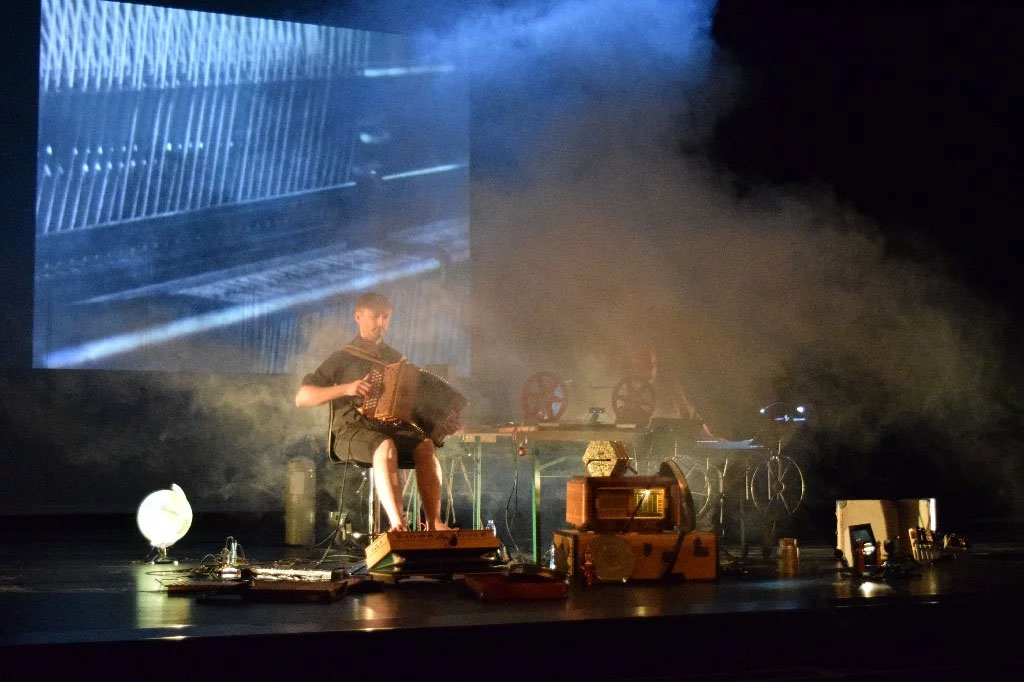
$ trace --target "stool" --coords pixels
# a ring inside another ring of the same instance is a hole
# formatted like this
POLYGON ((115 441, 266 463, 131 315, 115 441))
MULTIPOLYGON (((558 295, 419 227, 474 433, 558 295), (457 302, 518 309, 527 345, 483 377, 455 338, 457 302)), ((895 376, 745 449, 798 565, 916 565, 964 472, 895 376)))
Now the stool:
MULTIPOLYGON (((344 506, 345 490, 348 480, 349 466, 364 470, 363 481, 359 488, 368 483, 368 498, 367 531, 370 541, 380 534, 380 526, 381 506, 375 490, 375 474, 372 466, 350 460, 342 460, 336 453, 334 448, 335 436, 333 429, 333 412, 328 404, 330 417, 327 444, 327 456, 329 465, 342 467, 342 477, 341 490, 338 497, 338 505, 339 523, 338 527, 339 539, 346 540, 344 525, 344 506)), ((358 488, 355 493, 360 493, 358 488)))
MULTIPOLYGON (((343 475, 341 494, 339 494, 339 513, 341 513, 344 502, 344 494, 347 481, 348 467, 354 467, 366 471, 363 484, 368 483, 368 508, 367 529, 371 540, 381 533, 381 505, 376 492, 375 481, 375 473, 372 465, 350 460, 342 460, 336 453, 334 449, 334 431, 330 428, 328 436, 328 463, 332 466, 343 466, 343 475)), ((414 469, 409 469, 400 493, 399 503, 404 505, 402 511, 407 519, 415 520, 411 525, 418 527, 420 507, 414 469), (406 499, 410 500, 407 504, 403 504, 406 499)))

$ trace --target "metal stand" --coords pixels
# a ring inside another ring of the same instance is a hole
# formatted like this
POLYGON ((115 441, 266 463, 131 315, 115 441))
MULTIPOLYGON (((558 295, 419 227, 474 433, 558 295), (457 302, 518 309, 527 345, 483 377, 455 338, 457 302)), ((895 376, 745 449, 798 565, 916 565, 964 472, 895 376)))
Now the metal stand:
POLYGON ((326 543, 331 543, 321 559, 321 563, 328 557, 330 545, 342 553, 351 552, 351 556, 361 555, 366 546, 372 541, 374 530, 374 510, 375 504, 372 476, 372 468, 359 466, 351 463, 342 463, 340 467, 342 480, 336 510, 328 514, 328 523, 329 535, 314 545, 314 549, 326 543), (351 497, 355 502, 354 506, 348 499, 349 476, 353 467, 358 471, 360 480, 351 497), (352 521, 362 513, 360 501, 367 499, 369 513, 364 517, 366 524, 365 529, 361 523, 357 525, 352 521))
POLYGON ((168 546, 158 547, 154 546, 152 553, 151 551, 152 558, 148 558, 143 562, 145 563, 157 565, 162 564, 170 564, 174 565, 179 564, 177 560, 173 559, 168 556, 168 546))
POLYGON ((533 563, 540 565, 542 554, 540 547, 541 527, 541 488, 542 478, 560 478, 565 479, 566 475, 554 475, 544 476, 542 472, 551 467, 570 460, 578 460, 578 456, 562 456, 541 465, 535 451, 531 451, 530 455, 533 473, 533 493, 531 497, 532 533, 533 563))
POLYGON ((476 493, 476 470, 474 470, 474 476, 472 481, 466 463, 466 458, 472 459, 472 455, 468 453, 458 453, 447 457, 443 459, 442 467, 445 471, 442 505, 447 504, 447 508, 444 514, 445 523, 454 527, 457 522, 455 511, 455 483, 458 478, 455 474, 461 474, 461 480, 465 483, 466 491, 473 501, 473 508, 471 526, 474 530, 480 528, 478 497, 476 493))
POLYGON ((372 466, 368 471, 369 492, 368 497, 368 528, 371 539, 376 538, 380 533, 380 503, 376 493, 375 476, 372 466))
MULTIPOLYGON (((710 456, 705 456, 703 467, 708 498, 712 496, 712 485, 710 481, 710 472, 714 471, 718 480, 717 509, 711 508, 711 518, 712 530, 719 539, 719 546, 724 548, 726 527, 725 523, 726 493, 725 484, 729 469, 730 458, 726 455, 722 460, 721 467, 713 464, 710 456)), ((746 506, 749 496, 751 475, 750 458, 749 454, 745 454, 743 458, 744 462, 744 493, 739 502, 739 529, 742 561, 746 559, 748 553, 747 540, 747 521, 746 506)), ((680 455, 680 439, 676 434, 673 439, 673 458, 677 462, 685 457, 695 462, 700 466, 698 458, 680 455)), ((710 499, 705 508, 710 506, 710 499)))
MULTIPOLYGON (((726 490, 726 478, 728 474, 730 461, 729 457, 723 459, 721 468, 713 464, 708 457, 706 466, 709 471, 713 469, 719 478, 717 510, 713 517, 713 530, 719 538, 720 546, 724 547, 726 538, 725 510, 727 501, 726 490)), ((739 501, 739 539, 741 550, 741 561, 746 561, 748 554, 747 529, 747 503, 749 494, 750 470, 750 456, 744 456, 744 492, 739 501)))
POLYGON ((718 478, 717 509, 712 510, 712 529, 719 538, 720 547, 726 547, 726 530, 725 509, 731 500, 726 493, 727 476, 737 467, 736 458, 742 456, 743 472, 743 492, 737 504, 733 503, 736 509, 739 535, 740 555, 736 562, 742 567, 749 563, 750 544, 748 536, 748 514, 751 506, 757 507, 753 504, 751 487, 755 469, 752 460, 752 453, 738 450, 732 458, 726 456, 722 458, 720 466, 712 462, 710 455, 705 459, 707 472, 714 471, 718 478))
POLYGON ((404 501, 408 498, 408 502, 403 504, 403 515, 410 530, 420 530, 420 517, 421 507, 415 471, 408 471, 405 476, 405 480, 402 489, 400 499, 404 501))

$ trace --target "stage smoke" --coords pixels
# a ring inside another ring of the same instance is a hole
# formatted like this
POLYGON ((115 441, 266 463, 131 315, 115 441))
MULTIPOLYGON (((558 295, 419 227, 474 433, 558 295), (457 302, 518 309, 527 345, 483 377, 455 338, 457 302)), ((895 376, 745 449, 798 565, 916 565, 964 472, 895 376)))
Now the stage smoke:
MULTIPOLYGON (((981 504, 993 515, 1021 505, 1018 433, 1020 400, 1009 384, 1002 339, 1004 314, 974 297, 933 258, 894 256, 879 227, 824 186, 767 186, 718 168, 712 154, 716 123, 743 94, 743 74, 711 39, 711 2, 576 0, 561 2, 531 2, 401 19, 423 50, 450 59, 469 75, 472 95, 472 371, 489 419, 519 419, 518 389, 537 370, 555 371, 580 385, 605 386, 642 369, 656 347, 664 370, 675 374, 716 435, 734 439, 753 437, 761 424, 758 408, 780 399, 813 405, 815 422, 803 451, 820 511, 837 498, 930 496, 981 504), (916 481, 920 489, 886 490, 889 481, 916 481)), ((69 500, 128 508, 138 493, 175 479, 189 490, 198 509, 279 507, 286 461, 292 456, 322 457, 327 409, 299 410, 291 402, 301 377, 354 334, 350 301, 341 299, 311 317, 301 358, 286 376, 172 376, 70 372, 9 381, 3 392, 8 448, 37 447, 50 472, 70 464, 89 481, 93 470, 129 471, 141 484, 128 494, 77 489, 69 500)), ((515 455, 503 452, 500 475, 485 476, 485 517, 501 519, 515 455)), ((337 20, 338 14, 325 12, 288 18, 314 22, 337 20)), ((45 489, 44 474, 26 473, 17 480, 35 480, 45 489)), ((8 506, 31 502, 13 490, 8 506)), ((396 322, 412 311, 397 305, 396 322)))

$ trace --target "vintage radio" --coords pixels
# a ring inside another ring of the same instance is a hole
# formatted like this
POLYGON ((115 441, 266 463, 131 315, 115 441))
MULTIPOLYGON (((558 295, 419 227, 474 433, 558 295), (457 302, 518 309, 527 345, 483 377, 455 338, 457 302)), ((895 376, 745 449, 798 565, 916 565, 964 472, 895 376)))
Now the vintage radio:
POLYGON ((378 536, 365 550, 367 569, 374 572, 395 574, 446 573, 489 569, 497 565, 500 542, 492 530, 476 530, 416 531, 389 531, 378 536))
POLYGON ((388 364, 373 363, 369 374, 370 392, 361 405, 360 412, 370 418, 383 421, 398 421, 413 425, 418 428, 439 447, 445 438, 459 429, 461 410, 467 405, 467 400, 444 380, 407 362, 388 364))
POLYGON ((567 482, 566 495, 566 521, 577 529, 607 532, 653 531, 670 530, 680 523, 679 500, 679 488, 673 479, 666 477, 625 476, 621 477, 573 477, 567 482))
POLYGON ((578 582, 586 582, 588 572, 593 582, 621 582, 641 580, 658 580, 670 575, 681 576, 688 580, 716 579, 718 563, 717 541, 714 534, 698 532, 681 535, 675 532, 629 533, 618 534, 586 532, 575 530, 555 531, 553 539, 555 568, 578 582))

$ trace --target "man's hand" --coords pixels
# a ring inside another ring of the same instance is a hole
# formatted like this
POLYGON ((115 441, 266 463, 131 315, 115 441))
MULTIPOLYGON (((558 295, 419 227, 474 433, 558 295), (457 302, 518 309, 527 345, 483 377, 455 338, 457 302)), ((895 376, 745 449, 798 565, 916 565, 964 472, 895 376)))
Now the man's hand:
POLYGON ((369 373, 361 379, 346 384, 340 385, 343 390, 342 395, 347 396, 366 398, 370 394, 372 387, 369 381, 370 375, 369 373))
POLYGON ((369 395, 371 388, 369 381, 369 372, 364 378, 349 383, 323 387, 312 385, 304 385, 299 388, 295 398, 295 406, 300 407, 312 407, 322 405, 338 398, 347 396, 365 398, 369 395))

